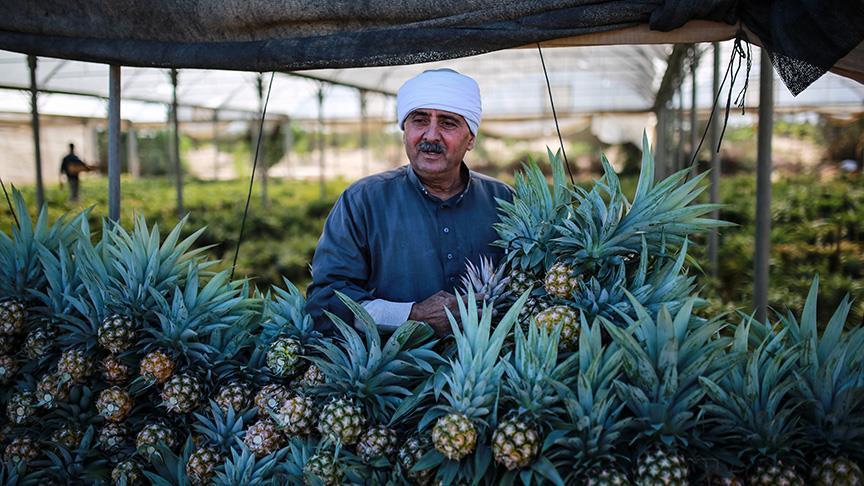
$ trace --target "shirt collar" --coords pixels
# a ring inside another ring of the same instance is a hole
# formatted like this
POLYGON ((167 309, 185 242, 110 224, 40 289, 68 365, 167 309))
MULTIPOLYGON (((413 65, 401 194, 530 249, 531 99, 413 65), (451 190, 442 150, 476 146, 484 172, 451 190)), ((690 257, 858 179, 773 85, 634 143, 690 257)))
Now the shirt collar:
POLYGON ((468 192, 471 186, 472 176, 471 172, 463 161, 460 165, 460 177, 465 182, 465 186, 461 192, 444 201, 429 193, 418 177, 409 162, 407 167, 408 177, 411 184, 426 198, 437 204, 442 203, 446 205, 456 205, 460 203, 468 192))

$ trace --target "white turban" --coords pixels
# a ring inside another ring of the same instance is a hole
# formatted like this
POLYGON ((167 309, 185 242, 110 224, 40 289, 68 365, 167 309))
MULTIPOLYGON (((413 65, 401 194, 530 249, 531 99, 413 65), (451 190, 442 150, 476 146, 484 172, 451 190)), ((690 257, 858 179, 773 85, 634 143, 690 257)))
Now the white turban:
POLYGON ((475 80, 450 69, 438 69, 425 71, 404 83, 397 93, 397 112, 399 127, 403 129, 405 120, 410 113, 421 108, 441 110, 458 114, 464 117, 472 133, 476 136, 480 124, 482 111, 479 87, 475 80))

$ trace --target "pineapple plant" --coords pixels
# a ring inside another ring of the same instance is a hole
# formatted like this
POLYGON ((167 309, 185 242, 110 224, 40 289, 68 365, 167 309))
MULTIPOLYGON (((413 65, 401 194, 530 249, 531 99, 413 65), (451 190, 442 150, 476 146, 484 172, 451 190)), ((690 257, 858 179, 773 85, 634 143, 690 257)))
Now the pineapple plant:
POLYGON ((325 377, 320 368, 319 368, 313 364, 307 368, 299 382, 300 385, 304 387, 312 387, 317 386, 325 382, 325 377))
POLYGON ((121 423, 107 422, 98 430, 97 442, 100 449, 106 454, 113 455, 119 452, 128 445, 129 437, 129 430, 127 426, 121 423))
POLYGON ((136 462, 132 460, 127 460, 119 463, 111 470, 111 481, 115 484, 123 484, 130 485, 143 484, 143 477, 140 468, 136 462))
POLYGON ((133 400, 130 394, 125 390, 117 386, 113 386, 102 391, 99 396, 96 405, 99 414, 109 422, 121 422, 126 418, 132 409, 133 405, 133 400))
POLYGON ((270 344, 266 357, 267 366, 274 375, 281 377, 289 377, 294 374, 299 361, 303 354, 303 349, 301 343, 295 339, 286 337, 280 337, 270 344))
POLYGON ((476 295, 482 295, 484 300, 496 314, 501 305, 510 295, 510 277, 505 274, 507 268, 503 265, 496 268, 492 260, 481 254, 479 266, 475 266, 470 260, 466 262, 465 274, 461 278, 462 294, 467 293, 467 289, 471 287, 476 295))
POLYGON ((271 413, 279 409, 292 395, 285 386, 277 383, 272 383, 262 387, 254 397, 254 401, 260 416, 265 417, 269 417, 271 413))
POLYGON ((254 414, 254 410, 249 410, 243 413, 237 413, 231 408, 224 410, 214 402, 210 403, 210 416, 198 413, 193 414, 195 421, 191 428, 203 438, 190 453, 185 469, 186 474, 193 484, 206 484, 216 475, 217 467, 223 463, 237 444, 241 442, 245 428, 245 424, 254 414))
POLYGON ((230 408, 236 412, 244 411, 250 404, 250 398, 251 392, 248 385, 238 382, 233 382, 225 385, 220 388, 214 400, 224 412, 230 408))
POLYGON ((192 375, 187 373, 172 376, 163 386, 161 394, 162 405, 165 406, 169 413, 184 414, 190 412, 197 407, 203 395, 203 386, 199 379, 192 375))
POLYGON ((36 401, 36 397, 34 393, 27 391, 13 393, 9 399, 7 405, 7 417, 12 424, 21 425, 27 423, 32 418, 35 411, 36 401))
POLYGON ((48 373, 42 377, 37 384, 36 391, 36 397, 37 405, 50 409, 55 407, 61 401, 65 400, 68 395, 70 387, 69 383, 63 380, 61 376, 57 373, 48 373))
POLYGON ((349 445, 355 444, 359 438, 367 421, 360 406, 353 399, 342 397, 334 397, 322 407, 319 417, 318 429, 323 437, 349 445))
POLYGON ((148 423, 138 432, 135 442, 137 453, 145 459, 149 459, 158 452, 157 448, 160 444, 169 449, 172 449, 177 446, 175 435, 172 429, 161 423, 148 423))
POLYGON ((258 457, 245 446, 239 449, 232 449, 229 457, 225 460, 221 470, 217 471, 213 481, 215 485, 223 486, 243 484, 261 484, 280 483, 275 476, 278 466, 288 451, 284 449, 263 457, 258 457))
POLYGON ((579 279, 579 275, 574 275, 574 271, 571 266, 565 263, 558 262, 552 265, 552 267, 547 271, 544 282, 544 290, 551 296, 563 299, 569 299, 574 291, 578 288, 579 279))
POLYGON ((398 463, 401 469, 402 475, 411 481, 415 484, 427 484, 431 482, 433 475, 433 471, 429 469, 414 471, 414 467, 424 455, 432 449, 432 445, 430 437, 423 435, 409 437, 398 450, 398 463))
POLYGON ((279 430, 271 419, 260 419, 249 427, 246 431, 244 441, 249 450, 258 456, 270 454, 280 448, 283 437, 279 430))
POLYGON ((635 482, 639 484, 689 484, 688 460, 683 454, 683 448, 698 444, 700 438, 693 433, 697 422, 696 406, 705 394, 699 383, 699 378, 719 380, 734 357, 723 353, 729 338, 719 337, 719 331, 725 324, 717 320, 703 322, 691 314, 695 300, 688 300, 674 316, 663 306, 654 317, 632 297, 631 299, 637 318, 631 319, 626 330, 601 317, 605 329, 622 349, 624 379, 614 381, 616 390, 634 418, 634 440, 640 443, 636 465, 635 482))
POLYGON ((217 467, 221 464, 223 458, 216 448, 204 446, 197 449, 191 453, 185 467, 185 471, 190 484, 197 485, 201 485, 208 484, 211 479, 215 476, 217 467))
POLYGON ((356 447, 358 455, 365 462, 370 462, 377 458, 388 458, 397 452, 399 438, 395 430, 382 425, 377 425, 366 429, 360 437, 356 447))
POLYGON ((14 379, 18 371, 19 366, 18 362, 14 357, 6 355, 0 355, 0 384, 7 385, 14 379))
POLYGON ((313 433, 315 428, 317 413, 315 402, 312 398, 299 395, 286 400, 273 417, 279 428, 284 430, 286 435, 290 437, 307 436, 313 433))
POLYGON ((25 435, 14 439, 4 448, 3 460, 9 463, 27 463, 36 459, 40 456, 41 452, 38 447, 36 442, 31 436, 25 435))
POLYGON ((30 332, 25 339, 23 347, 26 356, 30 359, 38 359, 48 354, 51 350, 55 336, 51 328, 39 327, 30 332))
POLYGON ((129 365, 115 355, 109 355, 101 362, 102 374, 102 378, 108 383, 114 385, 119 385, 125 383, 130 379, 132 373, 129 365))
POLYGON ((80 384, 85 382, 92 373, 94 365, 92 357, 81 349, 69 349, 62 353, 57 364, 57 371, 63 379, 75 384, 80 384))
POLYGON ((844 332, 852 305, 848 295, 844 297, 821 332, 817 319, 817 306, 819 279, 817 275, 813 280, 800 317, 796 318, 791 312, 782 318, 780 327, 788 331, 790 345, 800 346, 801 350, 797 364, 795 396, 801 404, 801 419, 808 448, 811 452, 809 478, 810 484, 822 485, 833 484, 861 484, 864 480, 859 464, 864 450, 864 421, 860 412, 864 404, 862 372, 864 368, 864 329, 857 327, 844 332))
POLYGON ((139 362, 139 373, 145 380, 154 382, 158 384, 163 384, 173 375, 175 367, 174 362, 170 356, 161 350, 155 350, 146 354, 139 362))
POLYGON ((750 473, 749 484, 805 484, 792 465, 800 459, 796 456, 802 445, 800 430, 795 412, 797 404, 790 399, 797 380, 795 369, 799 353, 798 346, 785 346, 786 331, 767 333, 760 338, 752 318, 745 316, 735 331, 731 352, 742 357, 721 380, 715 381, 708 377, 701 377, 700 382, 710 400, 702 406, 716 440, 730 447, 735 457, 744 463, 744 471, 750 473), (758 345, 751 345, 754 340, 758 345))
POLYGON ((70 422, 55 430, 52 435, 51 440, 69 449, 77 448, 82 441, 84 433, 76 423, 70 422))
POLYGON ((0 333, 9 336, 15 336, 23 331, 25 324, 25 319, 27 315, 26 310, 26 305, 23 300, 15 299, 8 299, 0 302, 0 333))
POLYGON ((99 327, 97 332, 99 344, 111 353, 116 354, 127 350, 134 342, 136 336, 134 323, 130 318, 114 314, 105 318, 99 327))
POLYGON ((322 450, 311 456, 307 461, 303 469, 304 476, 306 477, 307 484, 315 484, 314 481, 318 481, 327 486, 334 486, 342 484, 342 480, 343 474, 333 452, 322 450))
POLYGON ((578 346, 580 326, 579 318, 576 311, 571 307, 563 305, 557 305, 548 308, 538 313, 534 318, 536 325, 550 332, 556 329, 560 331, 560 336, 559 345, 567 349, 574 349, 578 346))

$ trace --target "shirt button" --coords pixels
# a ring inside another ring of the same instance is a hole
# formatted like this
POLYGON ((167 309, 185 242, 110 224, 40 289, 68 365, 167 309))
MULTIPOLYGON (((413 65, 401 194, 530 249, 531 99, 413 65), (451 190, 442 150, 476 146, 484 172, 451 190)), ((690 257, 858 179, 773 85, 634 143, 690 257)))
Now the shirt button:
POLYGON ((447 259, 450 260, 454 259, 453 258, 453 254, 452 253, 448 253, 447 255, 447 259))
POLYGON ((445 234, 449 233, 450 230, 449 227, 445 227, 444 226, 443 231, 445 234))
POLYGON ((456 280, 456 278, 454 277, 449 277, 449 281, 451 282, 455 282, 456 280))

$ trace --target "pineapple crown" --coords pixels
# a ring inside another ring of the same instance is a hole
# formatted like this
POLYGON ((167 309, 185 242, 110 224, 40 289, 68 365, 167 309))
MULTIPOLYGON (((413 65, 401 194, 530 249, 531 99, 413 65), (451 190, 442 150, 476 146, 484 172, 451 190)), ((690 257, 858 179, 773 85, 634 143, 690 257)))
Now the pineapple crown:
POLYGON ((466 269, 464 274, 461 279, 462 288, 461 292, 465 295, 470 287, 477 294, 483 294, 485 300, 489 301, 491 305, 494 309, 495 303, 505 299, 509 296, 508 285, 511 277, 505 276, 506 266, 502 265, 496 269, 492 260, 484 255, 480 255, 480 266, 475 266, 470 260, 466 260, 466 269))
POLYGON ((278 467, 288 451, 284 448, 260 458, 256 457, 243 443, 237 447, 231 449, 231 456, 224 462, 224 470, 217 472, 213 482, 218 486, 227 486, 240 485, 255 486, 271 484, 271 480, 278 471, 278 467))
POLYGON ((30 290, 42 290, 46 283, 42 267, 39 263, 39 249, 43 248, 54 253, 60 248, 72 246, 82 234, 79 229, 82 221, 86 221, 89 210, 83 211, 67 222, 66 216, 62 216, 49 226, 46 206, 41 208, 35 222, 31 219, 22 195, 17 189, 13 188, 13 205, 18 216, 19 226, 13 226, 11 239, 5 232, 0 232, 0 295, 28 300, 30 290))
POLYGON ((66 483, 74 483, 88 477, 88 473, 107 466, 108 462, 98 451, 95 442, 95 428, 91 425, 85 431, 79 444, 72 450, 59 443, 52 443, 53 450, 47 454, 51 465, 43 466, 40 484, 53 481, 59 484, 66 483))
POLYGON ((456 354, 449 362, 449 368, 441 375, 443 379, 436 382, 434 390, 436 401, 443 397, 448 405, 438 405, 430 409, 424 416, 420 423, 421 429, 442 415, 453 412, 460 413, 484 427, 488 427, 487 417, 493 414, 498 393, 499 384, 505 372, 509 354, 502 358, 500 355, 506 339, 515 323, 520 311, 528 297, 528 293, 523 294, 503 317, 493 332, 491 326, 491 309, 485 304, 479 309, 473 290, 469 288, 466 298, 457 295, 459 317, 458 321, 447 309, 448 316, 455 340, 456 354), (446 384, 447 390, 442 390, 446 384))
POLYGON ((535 272, 550 267, 554 258, 548 247, 551 240, 558 236, 556 226, 567 217, 570 210, 571 200, 570 183, 565 176, 562 158, 547 149, 548 156, 552 171, 552 189, 550 189, 545 176, 537 164, 532 160, 523 165, 523 171, 515 174, 515 193, 513 203, 497 199, 501 221, 493 225, 500 238, 492 244, 505 249, 507 261, 510 267, 535 272))
POLYGON ((286 289, 273 286, 273 294, 268 293, 263 299, 264 305, 262 313, 262 328, 259 340, 260 345, 267 346, 279 337, 286 335, 298 340, 301 344, 306 345, 321 338, 321 333, 315 330, 312 318, 305 310, 305 298, 293 283, 283 277, 286 289))
POLYGON ((767 457, 774 461, 781 459, 786 460, 802 445, 796 410, 801 403, 790 399, 796 385, 797 378, 794 372, 799 356, 799 347, 785 345, 787 330, 768 335, 754 347, 751 334, 752 317, 747 316, 737 327, 730 352, 737 360, 727 374, 718 380, 702 376, 699 380, 709 399, 702 407, 712 425, 712 434, 722 439, 724 443, 735 445, 737 457, 747 462, 746 466, 754 466, 759 459, 767 457))
POLYGON ((658 254, 668 246, 672 248, 683 246, 688 235, 703 232, 715 227, 728 226, 726 222, 700 217, 720 207, 718 204, 691 204, 706 188, 701 183, 707 173, 701 174, 682 184, 689 174, 689 169, 682 170, 655 184, 654 165, 646 135, 643 131, 643 156, 639 179, 632 203, 624 195, 617 175, 605 156, 601 156, 604 172, 603 178, 595 183, 590 192, 578 187, 570 189, 574 201, 578 204, 568 219, 562 221, 556 228, 561 235, 551 241, 550 250, 557 255, 559 260, 572 264, 577 271, 592 273, 607 263, 615 264, 624 257, 637 255, 647 241, 649 255, 658 254))
POLYGON ((337 291, 337 296, 354 315, 364 334, 362 339, 358 332, 335 315, 327 312, 343 338, 335 340, 322 340, 311 346, 321 355, 308 357, 327 378, 326 382, 316 387, 315 394, 328 396, 347 395, 360 401, 368 414, 379 423, 387 423, 398 406, 405 398, 412 395, 410 388, 418 384, 433 371, 433 364, 443 361, 433 349, 436 341, 431 339, 434 333, 427 324, 411 320, 399 326, 383 345, 374 320, 363 307, 337 291))
POLYGON ((717 381, 727 370, 735 358, 723 352, 729 339, 718 336, 725 323, 715 320, 703 322, 692 315, 694 299, 688 299, 674 316, 662 305, 655 318, 631 294, 630 298, 637 315, 637 319, 627 318, 629 327, 625 330, 600 317, 605 329, 623 350, 622 357, 626 380, 615 380, 615 386, 618 394, 633 414, 637 436, 634 441, 644 437, 649 443, 659 441, 666 445, 688 445, 692 438, 690 433, 696 424, 696 408, 705 393, 698 383, 701 376, 717 381))
POLYGON ((839 304, 820 336, 817 321, 817 303, 819 279, 817 274, 813 280, 799 320, 791 312, 780 321, 781 326, 788 331, 789 341, 801 347, 796 372, 799 399, 804 401, 804 415, 807 436, 817 448, 831 452, 840 450, 861 452, 864 445, 864 377, 864 328, 859 327, 847 332, 843 332, 852 304, 847 293, 839 304))
POLYGON ((39 249, 39 260, 42 265, 47 284, 44 290, 33 290, 32 292, 41 303, 41 311, 46 315, 67 315, 73 312, 72 301, 67 297, 76 293, 82 282, 75 260, 67 248, 63 246, 59 247, 56 252, 52 252, 42 245, 39 249))
POLYGON ((608 465, 624 460, 616 450, 620 445, 624 431, 632 425, 632 419, 620 417, 624 405, 615 392, 614 384, 621 372, 623 351, 614 342, 604 346, 602 342, 602 326, 598 319, 589 327, 581 314, 583 332, 579 336, 578 370, 570 380, 569 388, 562 392, 567 420, 561 421, 546 440, 554 444, 549 456, 560 471, 568 471, 567 483, 584 483, 591 472, 608 465))
POLYGON ((206 439, 209 444, 218 448, 221 452, 226 452, 240 442, 245 429, 243 425, 250 422, 255 413, 255 409, 250 409, 243 413, 236 413, 231 406, 224 413, 217 403, 211 400, 210 405, 211 418, 197 412, 193 414, 196 421, 192 427, 206 439))

